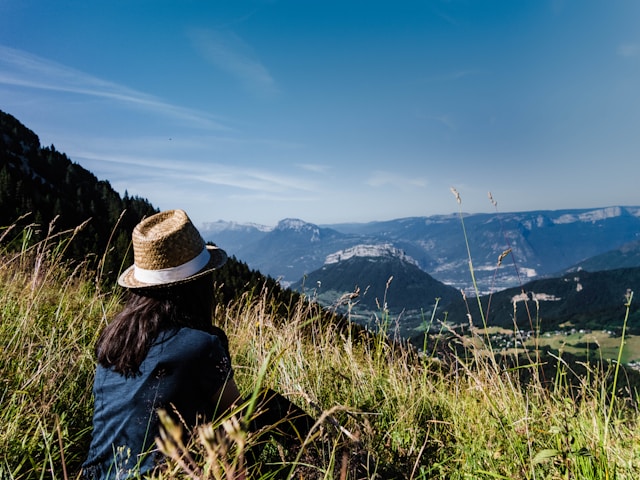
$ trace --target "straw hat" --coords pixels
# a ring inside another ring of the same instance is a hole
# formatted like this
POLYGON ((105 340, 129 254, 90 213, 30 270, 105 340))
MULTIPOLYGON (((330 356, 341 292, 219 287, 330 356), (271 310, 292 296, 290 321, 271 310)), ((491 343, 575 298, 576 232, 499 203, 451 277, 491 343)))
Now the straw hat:
POLYGON ((169 210, 151 216, 143 220, 134 228, 132 236, 134 255, 134 264, 122 273, 117 282, 122 286, 131 289, 141 289, 160 288, 192 281, 220 267, 225 263, 227 256, 223 249, 207 245, 187 215, 183 210, 169 210))

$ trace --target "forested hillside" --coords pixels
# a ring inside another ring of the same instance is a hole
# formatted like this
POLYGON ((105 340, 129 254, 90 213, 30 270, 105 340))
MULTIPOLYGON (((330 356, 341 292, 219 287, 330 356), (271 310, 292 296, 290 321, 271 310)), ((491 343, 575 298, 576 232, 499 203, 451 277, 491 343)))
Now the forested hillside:
MULTIPOLYGON (((582 271, 566 274, 561 277, 535 280, 518 287, 504 290, 479 298, 484 310, 482 315, 479 310, 477 301, 457 301, 448 306, 449 318, 464 318, 468 312, 477 326, 481 326, 483 314, 488 325, 512 328, 515 323, 523 330, 533 329, 533 324, 541 331, 547 332, 560 328, 562 324, 581 329, 601 329, 620 330, 624 317, 626 295, 630 291, 640 291, 640 268, 626 268, 593 272, 582 271)), ((640 309, 637 304, 632 304, 629 310, 628 331, 636 335, 640 332, 640 309)))
POLYGON ((111 186, 108 181, 98 179, 90 172, 70 159, 63 153, 57 151, 54 146, 42 147, 37 135, 12 116, 0 110, 0 226, 4 230, 13 226, 7 234, 9 239, 13 238, 15 246, 22 245, 26 235, 33 234, 27 243, 32 243, 42 239, 48 234, 54 234, 85 225, 76 232, 76 239, 69 244, 65 254, 71 259, 84 260, 89 254, 95 262, 109 249, 109 255, 105 256, 104 272, 110 279, 116 274, 124 257, 126 264, 133 260, 129 251, 130 233, 137 222, 142 218, 157 211, 146 199, 125 194, 123 199, 111 186))
MULTIPOLYGON (((0 110, 0 234, 3 238, 3 249, 15 250, 34 244, 47 236, 70 230, 63 238, 75 238, 66 246, 65 259, 77 261, 89 261, 93 268, 103 259, 102 278, 112 284, 120 270, 133 262, 130 246, 131 231, 142 218, 158 211, 148 200, 137 196, 119 195, 106 180, 99 180, 95 175, 56 150, 54 146, 42 147, 37 135, 12 116, 0 110)), ((224 267, 216 273, 216 281, 220 287, 217 291, 221 301, 227 301, 246 291, 259 291, 266 288, 271 295, 275 295, 287 304, 297 295, 281 288, 276 281, 254 270, 232 256, 224 267)))

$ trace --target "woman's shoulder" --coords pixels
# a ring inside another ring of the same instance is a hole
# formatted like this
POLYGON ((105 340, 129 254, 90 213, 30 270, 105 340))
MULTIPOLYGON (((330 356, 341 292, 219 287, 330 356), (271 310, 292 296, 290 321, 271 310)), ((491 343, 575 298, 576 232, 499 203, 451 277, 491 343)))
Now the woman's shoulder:
POLYGON ((219 376, 226 376, 231 369, 231 362, 230 357, 221 340, 216 335, 200 330, 185 327, 165 332, 158 338, 159 342, 153 345, 144 363, 153 371, 156 365, 171 365, 183 372, 187 370, 188 376, 204 370, 212 373, 221 372, 219 376))
POLYGON ((169 347, 173 350, 180 349, 187 349, 191 351, 217 349, 222 348, 222 339, 218 336, 214 334, 200 330, 187 327, 183 327, 177 329, 169 330, 161 333, 156 341, 156 345, 163 345, 169 347))

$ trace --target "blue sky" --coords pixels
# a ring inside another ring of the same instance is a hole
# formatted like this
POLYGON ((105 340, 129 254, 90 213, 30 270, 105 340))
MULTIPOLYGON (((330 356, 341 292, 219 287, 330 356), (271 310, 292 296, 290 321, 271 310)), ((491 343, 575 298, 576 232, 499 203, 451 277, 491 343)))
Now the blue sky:
POLYGON ((457 212, 458 206, 449 189, 454 186, 461 195, 464 212, 494 212, 486 194, 491 191, 500 211, 511 211, 639 205, 640 167, 640 2, 636 0, 542 0, 304 1, 134 0, 88 1, 0 0, 0 109, 11 114, 39 135, 42 145, 52 145, 123 193, 145 197, 161 209, 184 208, 197 224, 220 219, 271 225, 291 216, 319 224, 376 220, 457 212))

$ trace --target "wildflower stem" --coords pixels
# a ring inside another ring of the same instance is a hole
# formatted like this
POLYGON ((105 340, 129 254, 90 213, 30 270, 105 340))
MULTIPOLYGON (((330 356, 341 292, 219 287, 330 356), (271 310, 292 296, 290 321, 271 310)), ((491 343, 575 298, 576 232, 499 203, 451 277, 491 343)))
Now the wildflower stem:
POLYGON ((605 425, 603 442, 606 446, 608 438, 609 427, 612 415, 616 396, 615 395, 617 387, 617 382, 622 356, 626 335, 626 328, 630 311, 631 304, 633 296, 633 291, 628 290, 626 296, 625 309, 625 315, 623 323, 620 342, 620 346, 618 350, 618 354, 615 367, 613 382, 611 388, 611 399, 608 412, 605 418, 605 425))

